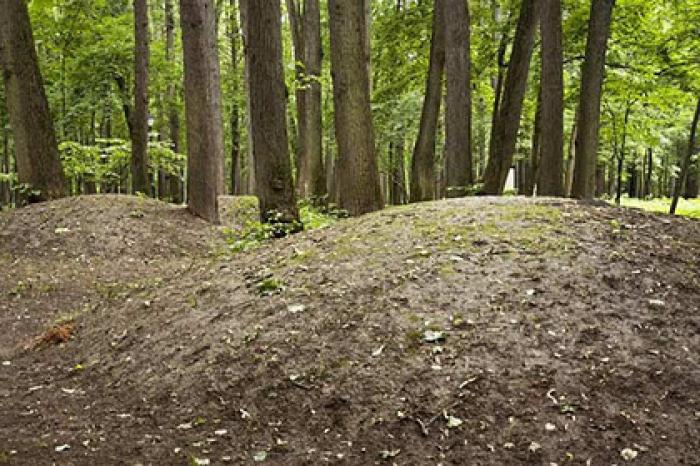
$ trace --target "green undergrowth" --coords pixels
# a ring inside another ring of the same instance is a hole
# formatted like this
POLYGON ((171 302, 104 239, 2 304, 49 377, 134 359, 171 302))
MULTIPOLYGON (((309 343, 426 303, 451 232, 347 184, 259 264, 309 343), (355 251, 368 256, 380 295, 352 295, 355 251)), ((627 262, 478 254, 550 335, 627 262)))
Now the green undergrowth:
POLYGON ((234 227, 227 227, 222 230, 230 251, 234 253, 241 252, 253 249, 272 239, 284 237, 303 230, 311 230, 329 227, 338 221, 338 219, 348 217, 345 212, 332 207, 324 208, 314 206, 307 202, 300 202, 299 207, 300 222, 273 221, 264 223, 260 221, 256 205, 253 209, 249 204, 239 208, 237 220, 240 226, 234 227))

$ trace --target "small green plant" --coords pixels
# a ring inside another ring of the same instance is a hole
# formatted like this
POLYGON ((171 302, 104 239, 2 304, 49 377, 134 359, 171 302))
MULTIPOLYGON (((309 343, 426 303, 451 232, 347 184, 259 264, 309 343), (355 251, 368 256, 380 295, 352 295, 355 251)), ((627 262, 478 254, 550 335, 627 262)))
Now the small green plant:
POLYGON ((260 294, 264 296, 268 296, 281 291, 284 287, 281 281, 273 277, 268 277, 263 280, 257 284, 257 290, 260 294))

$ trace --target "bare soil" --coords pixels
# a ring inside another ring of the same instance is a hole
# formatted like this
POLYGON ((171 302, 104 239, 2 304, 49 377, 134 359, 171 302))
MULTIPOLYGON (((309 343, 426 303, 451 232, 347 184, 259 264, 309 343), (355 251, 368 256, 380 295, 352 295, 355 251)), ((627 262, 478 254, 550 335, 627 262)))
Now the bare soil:
POLYGON ((181 209, 151 200, 111 196, 87 196, 43 204, 0 215, 0 437, 0 464, 110 465, 115 464, 435 465, 586 464, 700 464, 700 221, 570 201, 514 198, 471 198, 400 207, 268 243, 247 253, 229 253, 221 229, 209 226, 181 209))

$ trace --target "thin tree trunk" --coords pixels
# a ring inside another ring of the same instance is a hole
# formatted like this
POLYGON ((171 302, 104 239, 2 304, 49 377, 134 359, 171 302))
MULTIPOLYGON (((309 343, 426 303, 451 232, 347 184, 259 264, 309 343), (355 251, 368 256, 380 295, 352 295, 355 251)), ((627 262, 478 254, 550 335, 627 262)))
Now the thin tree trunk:
POLYGON ((132 145, 131 165, 132 185, 132 192, 150 195, 150 183, 148 177, 148 79, 149 57, 149 24, 147 0, 134 0, 135 42, 135 73, 134 106, 132 117, 132 131, 131 135, 132 145))
POLYGON ((436 139, 442 96, 442 84, 445 65, 445 46, 444 9, 443 0, 435 0, 430 53, 430 60, 425 93, 417 141, 413 153, 411 169, 410 202, 417 202, 426 201, 434 199, 435 183, 435 151, 436 139))
MULTIPOLYGON (((169 82, 167 89, 167 97, 168 131, 171 147, 174 152, 180 153, 180 118, 177 103, 177 88, 175 82, 169 82)), ((175 62, 174 46, 175 42, 175 21, 174 6, 172 0, 165 0, 166 53, 166 61, 170 66, 174 66, 175 62)), ((170 201, 176 203, 183 203, 181 173, 168 175, 170 201)))
POLYGON ((304 40, 305 60, 308 88, 305 94, 305 108, 306 114, 305 137, 302 143, 304 149, 306 161, 305 167, 307 171, 303 178, 308 180, 309 184, 306 193, 315 203, 325 203, 327 191, 323 157, 322 97, 321 79, 322 69, 321 15, 319 0, 305 0, 304 15, 304 40))
POLYGON ((295 222, 299 220, 293 187, 286 121, 286 91, 283 72, 280 9, 280 0, 270 0, 263 2, 256 0, 243 0, 246 5, 247 56, 249 69, 248 82, 251 124, 255 165, 256 191, 260 204, 261 220, 267 222, 295 222))
POLYGON ((626 153, 627 131, 631 110, 632 102, 628 102, 625 111, 623 123, 623 127, 620 152, 618 155, 618 162, 617 175, 618 183, 616 197, 616 204, 621 205, 622 187, 622 175, 626 153))
POLYGON ((185 70, 185 96, 187 127, 188 163, 188 206, 191 212, 213 223, 219 223, 218 196, 221 193, 224 155, 223 136, 220 102, 219 62, 216 50, 215 21, 215 8, 212 0, 180 0, 180 8, 185 70))
POLYGON ((368 0, 329 0, 332 75, 335 110, 335 124, 338 147, 337 170, 337 186, 339 207, 346 210, 352 215, 359 215, 381 209, 383 205, 380 188, 370 104, 369 55, 367 48, 368 36, 366 12, 368 0))
POLYGON ((691 161, 696 149, 696 143, 697 129, 700 118, 700 98, 699 98, 691 127, 688 148, 684 158, 682 162, 680 175, 675 185, 673 197, 670 209, 670 214, 675 215, 680 195, 687 178, 691 161))
POLYGON ((0 0, 0 67, 3 71, 5 86, 5 96, 10 123, 12 127, 16 162, 19 184, 28 184, 35 193, 26 199, 28 202, 56 199, 66 195, 66 184, 59 157, 55 132, 38 63, 32 30, 26 2, 21 0, 0 0))
POLYGON ((563 181, 563 157, 564 103, 562 19, 561 0, 549 0, 541 3, 542 68, 541 79, 541 97, 542 101, 541 118, 541 133, 547 136, 541 139, 541 152, 537 175, 537 191, 539 196, 564 196, 563 181))
POLYGON ((447 95, 446 102, 446 130, 445 153, 447 191, 448 197, 458 197, 466 195, 467 186, 473 183, 471 136, 471 92, 470 27, 470 20, 468 6, 465 0, 445 0, 445 15, 449 20, 445 22, 445 66, 447 95))
POLYGON ((542 89, 541 86, 538 94, 533 133, 531 153, 526 176, 526 195, 534 195, 536 191, 539 195, 538 181, 539 177, 542 148, 542 89))
POLYGON ((295 160, 297 171, 297 191, 300 197, 306 197, 309 184, 308 155, 305 145, 307 139, 306 130, 308 120, 306 106, 306 96, 307 92, 306 79, 305 27, 304 14, 304 0, 286 0, 287 10, 290 24, 295 64, 295 71, 296 89, 295 93, 296 109, 295 160))
POLYGON ((585 60, 583 64, 579 111, 578 133, 576 143, 576 163, 572 191, 572 197, 583 199, 593 199, 595 192, 595 173, 599 136, 600 108, 601 94, 605 68, 605 59, 612 15, 615 0, 592 0, 585 60))
POLYGON ((239 39, 240 29, 236 7, 236 0, 230 0, 230 9, 229 34, 231 57, 231 71, 233 78, 233 95, 231 105, 230 123, 231 129, 231 195, 242 195, 241 178, 241 171, 240 148, 241 141, 240 128, 240 112, 237 99, 240 89, 238 77, 239 51, 239 39))
POLYGON ((502 194, 507 177, 512 164, 525 94, 538 19, 536 8, 536 0, 523 0, 521 5, 520 14, 507 74, 502 101, 496 121, 490 148, 490 155, 484 178, 484 194, 502 194))

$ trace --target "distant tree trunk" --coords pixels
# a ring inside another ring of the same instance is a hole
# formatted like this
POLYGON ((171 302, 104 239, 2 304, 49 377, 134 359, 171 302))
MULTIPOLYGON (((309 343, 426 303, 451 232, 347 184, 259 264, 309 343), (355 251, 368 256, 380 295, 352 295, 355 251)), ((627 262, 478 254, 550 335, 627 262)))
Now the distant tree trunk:
POLYGON ((538 20, 536 8, 536 0, 523 0, 512 50, 504 90, 503 97, 495 124, 490 150, 490 155, 484 178, 484 194, 502 194, 508 174, 511 168, 517 140, 523 102, 526 90, 531 57, 534 46, 535 34, 538 20))
POLYGON ((383 205, 380 188, 370 104, 369 55, 367 48, 369 37, 366 14, 368 0, 329 0, 329 8, 333 89, 335 106, 335 124, 338 147, 337 168, 337 187, 339 207, 346 210, 352 215, 359 215, 381 209, 383 205))
POLYGON ((322 95, 321 78, 322 68, 321 14, 319 0, 305 0, 304 15, 304 27, 305 61, 308 86, 305 97, 306 101, 306 131, 305 138, 302 143, 305 152, 307 173, 304 178, 310 180, 306 193, 315 203, 325 203, 327 191, 323 157, 322 95))
POLYGON ((232 195, 238 195, 242 194, 240 148, 241 141, 240 128, 240 112, 237 99, 240 89, 238 76, 239 52, 239 37, 240 29, 236 7, 236 0, 230 0, 230 8, 229 35, 231 58, 231 71, 233 78, 233 96, 231 104, 230 124, 231 128, 231 169, 230 178, 232 195))
POLYGON ((652 195, 652 184, 653 162, 653 148, 649 147, 646 152, 645 164, 644 181, 644 189, 642 195, 643 199, 651 195, 652 195))
POLYGON ((605 64, 605 59, 612 15, 615 0, 592 0, 591 7, 585 60, 583 65, 579 109, 578 133, 576 143, 576 160, 572 192, 572 197, 583 199, 592 199, 595 194, 595 173, 599 136, 600 108, 602 86, 604 78, 605 64))
POLYGON ((541 86, 538 95, 535 115, 534 128, 532 140, 532 146, 529 163, 527 164, 525 194, 530 195, 534 195, 537 189, 539 195, 538 180, 540 171, 540 167, 542 148, 542 90, 541 86))
POLYGON ((405 136, 401 130, 397 138, 390 146, 390 159, 391 173, 390 177, 391 183, 391 203, 394 205, 400 205, 405 204, 406 200, 405 173, 405 166, 404 162, 405 150, 405 136))
POLYGON ((37 193, 28 196, 28 202, 56 199, 66 195, 66 184, 59 157, 55 132, 38 63, 32 30, 26 2, 22 0, 0 0, 0 67, 3 71, 5 86, 5 96, 10 123, 12 127, 16 162, 19 183, 29 185, 37 193))
POLYGON ((627 129, 631 112, 631 107, 632 103, 628 101, 625 111, 620 151, 618 155, 617 180, 616 205, 621 205, 622 187, 622 175, 626 153, 627 129))
POLYGON ((249 62, 248 86, 251 111, 250 115, 255 165, 256 191, 260 203, 261 219, 266 222, 294 222, 299 220, 293 187, 286 121, 286 90, 283 71, 281 31, 281 12, 279 0, 270 0, 263 2, 256 0, 244 0, 246 7, 247 55, 249 62))
POLYGON ((450 19, 445 24, 445 62, 447 95, 446 102, 446 126, 445 155, 447 190, 448 197, 458 197, 466 195, 466 188, 473 183, 472 153, 471 142, 471 88, 470 31, 470 20, 467 2, 463 0, 445 0, 445 17, 450 19))
MULTIPOLYGON (((177 104, 177 88, 175 83, 171 82, 167 86, 168 128, 168 132, 172 150, 178 154, 180 151, 180 119, 177 104)), ((175 40, 175 23, 174 6, 171 0, 165 0, 166 53, 166 60, 170 66, 174 66, 175 60, 174 48, 175 40)), ((181 173, 168 175, 168 181, 170 185, 168 190, 173 203, 183 203, 181 173)))
POLYGON ((695 153, 697 145, 696 140, 698 124, 700 119, 700 99, 699 97, 695 113, 691 126, 688 147, 687 151, 681 165, 681 171, 678 179, 675 185, 670 211, 671 214, 675 214, 681 192, 686 181, 692 158, 695 153))
POLYGON ((541 3, 540 8, 541 12, 542 60, 541 89, 542 102, 541 117, 541 133, 547 136, 541 139, 541 154, 537 174, 537 189, 538 195, 560 197, 564 195, 563 178, 563 168, 564 158, 563 154, 564 106, 563 57, 562 19, 561 0, 548 0, 541 3))
POLYGON ((575 159, 576 155, 575 148, 575 143, 577 131, 577 115, 578 111, 577 109, 573 125, 572 124, 571 135, 569 140, 568 155, 568 159, 566 165, 565 188, 565 194, 567 197, 571 196, 572 187, 573 183, 573 175, 575 168, 575 159))
POLYGON ((150 184, 148 176, 148 78, 149 56, 149 25, 147 0, 134 0, 135 42, 135 72, 134 105, 131 124, 132 130, 131 136, 132 144, 131 166, 132 184, 132 191, 150 195, 150 184))
POLYGON ((445 42, 444 11, 443 0, 435 0, 430 53, 430 60, 426 88, 417 140, 413 153, 411 169, 410 201, 415 203, 434 199, 435 183, 435 150, 437 130, 442 96, 442 83, 445 64, 445 42))
POLYGON ((306 197, 306 191, 310 182, 308 178, 308 160, 305 146, 307 121, 306 98, 307 89, 305 84, 306 72, 305 36, 304 5, 304 0, 286 0, 294 54, 296 89, 295 95, 296 105, 296 113, 295 156, 295 163, 297 170, 297 191, 300 197, 306 197))
POLYGON ((218 207, 218 195, 222 193, 223 164, 224 156, 222 119, 220 111, 220 88, 215 30, 215 8, 212 0, 180 0, 181 25, 182 29, 185 73, 185 96, 187 127, 188 163, 188 207, 194 214, 216 224, 219 220, 218 207))

